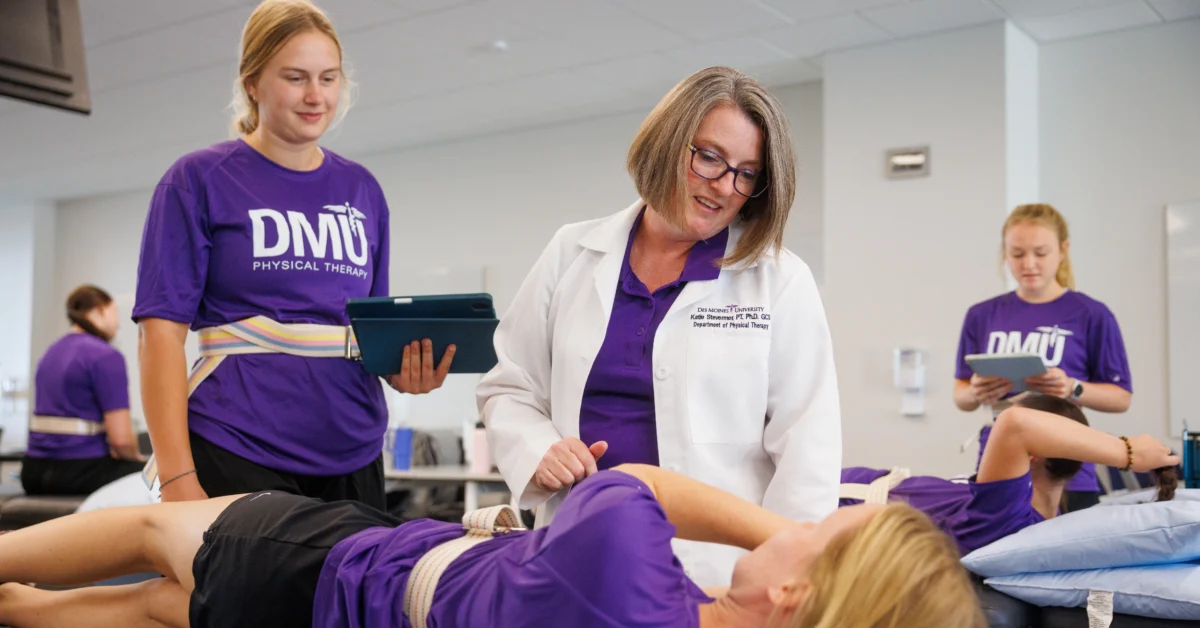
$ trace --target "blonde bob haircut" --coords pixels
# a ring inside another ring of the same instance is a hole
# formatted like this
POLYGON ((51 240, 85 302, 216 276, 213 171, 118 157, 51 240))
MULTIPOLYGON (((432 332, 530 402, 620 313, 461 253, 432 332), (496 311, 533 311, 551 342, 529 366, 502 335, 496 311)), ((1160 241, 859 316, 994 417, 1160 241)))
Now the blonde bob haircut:
MULTIPOLYGON (((330 20, 322 10, 307 0, 263 0, 251 15, 243 29, 238 76, 234 83, 231 107, 234 112, 232 122, 234 137, 249 135, 257 129, 260 123, 258 105, 248 94, 246 86, 257 80, 268 63, 293 37, 302 33, 317 32, 328 36, 337 48, 340 59, 343 55, 342 46, 330 20)), ((344 118, 352 103, 354 85, 343 66, 338 108, 333 122, 334 126, 344 118)))
POLYGON ((784 227, 794 199, 796 171, 794 150, 786 116, 777 100, 756 80, 728 67, 711 67, 692 74, 677 85, 662 99, 643 122, 628 153, 626 166, 642 199, 673 224, 682 225, 690 156, 687 146, 691 143, 703 118, 717 106, 730 105, 745 113, 763 133, 763 171, 766 176, 767 188, 759 197, 747 199, 738 218, 746 228, 732 253, 718 262, 722 267, 755 262, 769 250, 773 252, 782 247, 784 227))
POLYGON ((857 532, 844 533, 833 539, 815 562, 809 577, 812 586, 807 597, 791 617, 770 624, 787 628, 905 628, 930 627, 987 628, 979 599, 961 562, 957 546, 925 514, 904 503, 892 503, 873 517, 857 532))

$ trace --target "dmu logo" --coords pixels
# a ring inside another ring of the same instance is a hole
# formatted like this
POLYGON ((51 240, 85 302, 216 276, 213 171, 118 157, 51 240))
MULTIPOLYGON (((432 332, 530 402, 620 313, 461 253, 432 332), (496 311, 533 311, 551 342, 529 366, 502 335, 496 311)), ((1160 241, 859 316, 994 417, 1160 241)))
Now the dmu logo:
POLYGON ((1047 367, 1055 367, 1060 365, 1068 338, 1073 336, 1073 332, 1056 326, 1050 327, 1042 326, 1022 337, 1021 332, 1017 331, 1006 332, 1002 331, 994 331, 989 334, 987 353, 992 354, 1031 353, 1041 356, 1047 367))
POLYGON ((303 213, 294 211, 282 212, 267 208, 248 210, 252 226, 253 257, 257 259, 281 256, 290 250, 296 258, 347 260, 358 266, 366 266, 368 259, 368 243, 363 213, 347 203, 343 205, 327 205, 322 208, 329 213, 318 214, 316 228, 303 213), (267 221, 274 223, 275 240, 268 242, 267 221))

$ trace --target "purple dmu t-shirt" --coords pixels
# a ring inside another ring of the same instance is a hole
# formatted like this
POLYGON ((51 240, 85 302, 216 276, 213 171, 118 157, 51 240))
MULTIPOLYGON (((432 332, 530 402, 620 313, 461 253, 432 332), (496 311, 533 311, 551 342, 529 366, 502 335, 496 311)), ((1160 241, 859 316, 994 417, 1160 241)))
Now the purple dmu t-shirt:
MULTIPOLYGON (((958 481, 926 476, 911 476, 889 492, 889 501, 903 501, 928 515, 945 532, 954 539, 963 555, 1042 521, 1044 517, 1032 507, 1032 477, 1027 472, 1023 477, 978 484, 974 479, 958 481)), ((889 472, 885 470, 858 467, 842 469, 841 483, 867 484, 889 472)), ((862 503, 858 500, 840 499, 839 507, 862 503)))
MULTIPOLYGON (((155 189, 143 235, 133 319, 155 317, 188 324, 195 330, 263 315, 279 322, 348 325, 345 304, 351 298, 388 294, 388 211, 380 185, 365 168, 328 151, 316 171, 292 171, 272 162, 239 139, 185 155, 170 168, 155 189)), ((290 473, 323 476, 345 474, 366 466, 380 454, 387 418, 381 382, 353 362, 335 358, 309 358, 278 354, 231 355, 199 386, 189 400, 189 429, 204 439, 257 464, 290 473)))
MULTIPOLYGON (((968 354, 1032 353, 1041 355, 1047 367, 1059 367, 1070 377, 1085 382, 1115 384, 1132 392, 1132 384, 1128 360, 1119 326, 1111 311, 1102 303, 1077 291, 1068 291, 1050 303, 1034 304, 1023 301, 1014 293, 1008 293, 975 305, 967 313, 961 332, 955 378, 969 380, 973 373, 965 359, 968 354)), ((1099 491, 1094 465, 1086 464, 1067 486, 1070 491, 1099 491)), ((981 441, 981 450, 991 429, 985 429, 981 441)))
MULTIPOLYGON (((675 530, 651 492, 640 480, 619 471, 600 471, 573 488, 548 528, 500 535, 470 549, 449 565, 438 583, 428 622, 429 626, 531 628, 553 626, 622 628, 633 627, 699 627, 699 604, 712 602, 686 575, 670 546, 675 530)), ((342 628, 411 627, 402 607, 410 570, 427 551, 464 533, 461 525, 422 519, 393 528, 370 528, 342 540, 327 555, 315 594, 313 628, 342 628)))
MULTIPOLYGON (((86 333, 71 333, 56 341, 46 352, 38 363, 35 376, 35 415, 81 419, 103 423, 105 413, 129 408, 128 381, 124 356, 103 340, 86 333)), ((109 450, 105 434, 89 435, 65 435, 30 432, 26 456, 44 459, 78 459, 108 457, 109 450)))

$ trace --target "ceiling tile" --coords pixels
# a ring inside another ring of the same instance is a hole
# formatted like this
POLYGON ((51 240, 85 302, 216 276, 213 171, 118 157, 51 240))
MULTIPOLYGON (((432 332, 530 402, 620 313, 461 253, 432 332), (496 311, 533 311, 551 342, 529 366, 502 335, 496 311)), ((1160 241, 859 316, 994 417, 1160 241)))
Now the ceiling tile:
POLYGON ((1043 17, 1067 13, 1078 10, 1114 4, 1122 0, 991 0, 1009 16, 1015 18, 1043 17))
POLYGON ((409 15, 414 15, 432 13, 443 11, 460 5, 469 4, 477 4, 483 0, 384 0, 397 7, 409 15))
POLYGON ((662 53, 669 58, 687 66, 691 72, 713 66, 722 65, 745 71, 789 60, 793 58, 779 48, 768 44, 762 40, 754 37, 742 37, 703 44, 698 44, 666 51, 662 53))
POLYGON ((908 0, 766 0, 767 4, 775 7, 799 21, 804 21, 848 13, 861 10, 902 3, 908 0))
POLYGON ((227 62, 232 69, 237 63, 241 31, 253 7, 240 7, 173 26, 121 39, 89 49, 86 62, 90 86, 94 93, 151 79, 178 75, 184 71, 227 62))
POLYGON ((860 13, 867 19, 899 37, 908 37, 940 31, 961 28, 1000 20, 1004 17, 991 5, 984 0, 915 0, 908 3, 864 11, 860 13))
POLYGON ((1150 4, 1163 19, 1170 21, 1187 19, 1195 17, 1200 17, 1200 1, 1196 0, 1149 0, 1150 4))
POLYGON ((132 36, 145 33, 223 12, 233 7, 246 4, 245 0, 209 0, 188 2, 177 0, 83 0, 79 1, 84 42, 88 48, 132 36))
POLYGON ((659 54, 649 54, 626 57, 571 68, 572 74, 582 81, 603 85, 619 85, 623 89, 637 95, 652 104, 657 102, 674 86, 692 72, 693 63, 659 54))
POLYGON ((770 29, 788 23, 779 14, 759 4, 751 2, 731 2, 727 0, 613 0, 619 4, 640 15, 698 42, 731 37, 770 29))
POLYGON ((1162 22, 1157 13, 1144 3, 1139 1, 1127 1, 1114 5, 1078 11, 1058 16, 1020 20, 1016 21, 1023 29, 1041 42, 1055 41, 1162 22))
POLYGON ((760 34, 761 38, 796 57, 802 58, 814 56, 827 52, 846 49, 889 40, 893 38, 889 33, 853 14, 848 14, 815 20, 760 34))
MULTIPOLYGON (((318 0, 335 21, 359 85, 359 103, 342 126, 326 136, 331 147, 350 156, 622 112, 647 111, 675 84, 696 69, 714 64, 732 65, 773 86, 819 79, 822 52, 878 43, 902 36, 990 21, 1005 11, 1038 39, 1053 40, 1157 22, 1198 16, 1200 0, 753 0, 729 2, 710 0, 318 0), (492 47, 496 39, 508 42, 507 53, 492 47)), ((90 117, 0 98, 0 134, 6 145, 0 153, 0 197, 57 198, 149 187, 179 155, 227 137, 228 103, 241 28, 258 0, 81 0, 94 110, 90 117)))
POLYGON ((414 13, 386 0, 337 0, 332 2, 321 2, 321 8, 329 18, 338 34, 340 39, 360 29, 400 19, 414 13))

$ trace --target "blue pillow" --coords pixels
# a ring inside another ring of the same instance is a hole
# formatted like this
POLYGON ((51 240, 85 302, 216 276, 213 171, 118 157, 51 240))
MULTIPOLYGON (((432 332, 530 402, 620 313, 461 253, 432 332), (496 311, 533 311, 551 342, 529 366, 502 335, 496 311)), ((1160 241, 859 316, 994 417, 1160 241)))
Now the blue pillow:
POLYGON ((1183 620, 1200 620, 1200 564, 1192 563, 1175 564, 1076 571, 1062 571, 1004 576, 986 579, 985 583, 995 589, 1023 601, 1040 606, 1086 607, 1090 591, 1113 592, 1113 612, 1146 617, 1183 620))
POLYGON ((962 563, 973 572, 985 577, 1068 570, 1082 570, 1182 562, 1200 558, 1200 501, 1171 501, 1154 503, 1091 508, 1063 515, 1027 528, 968 554, 962 563))

